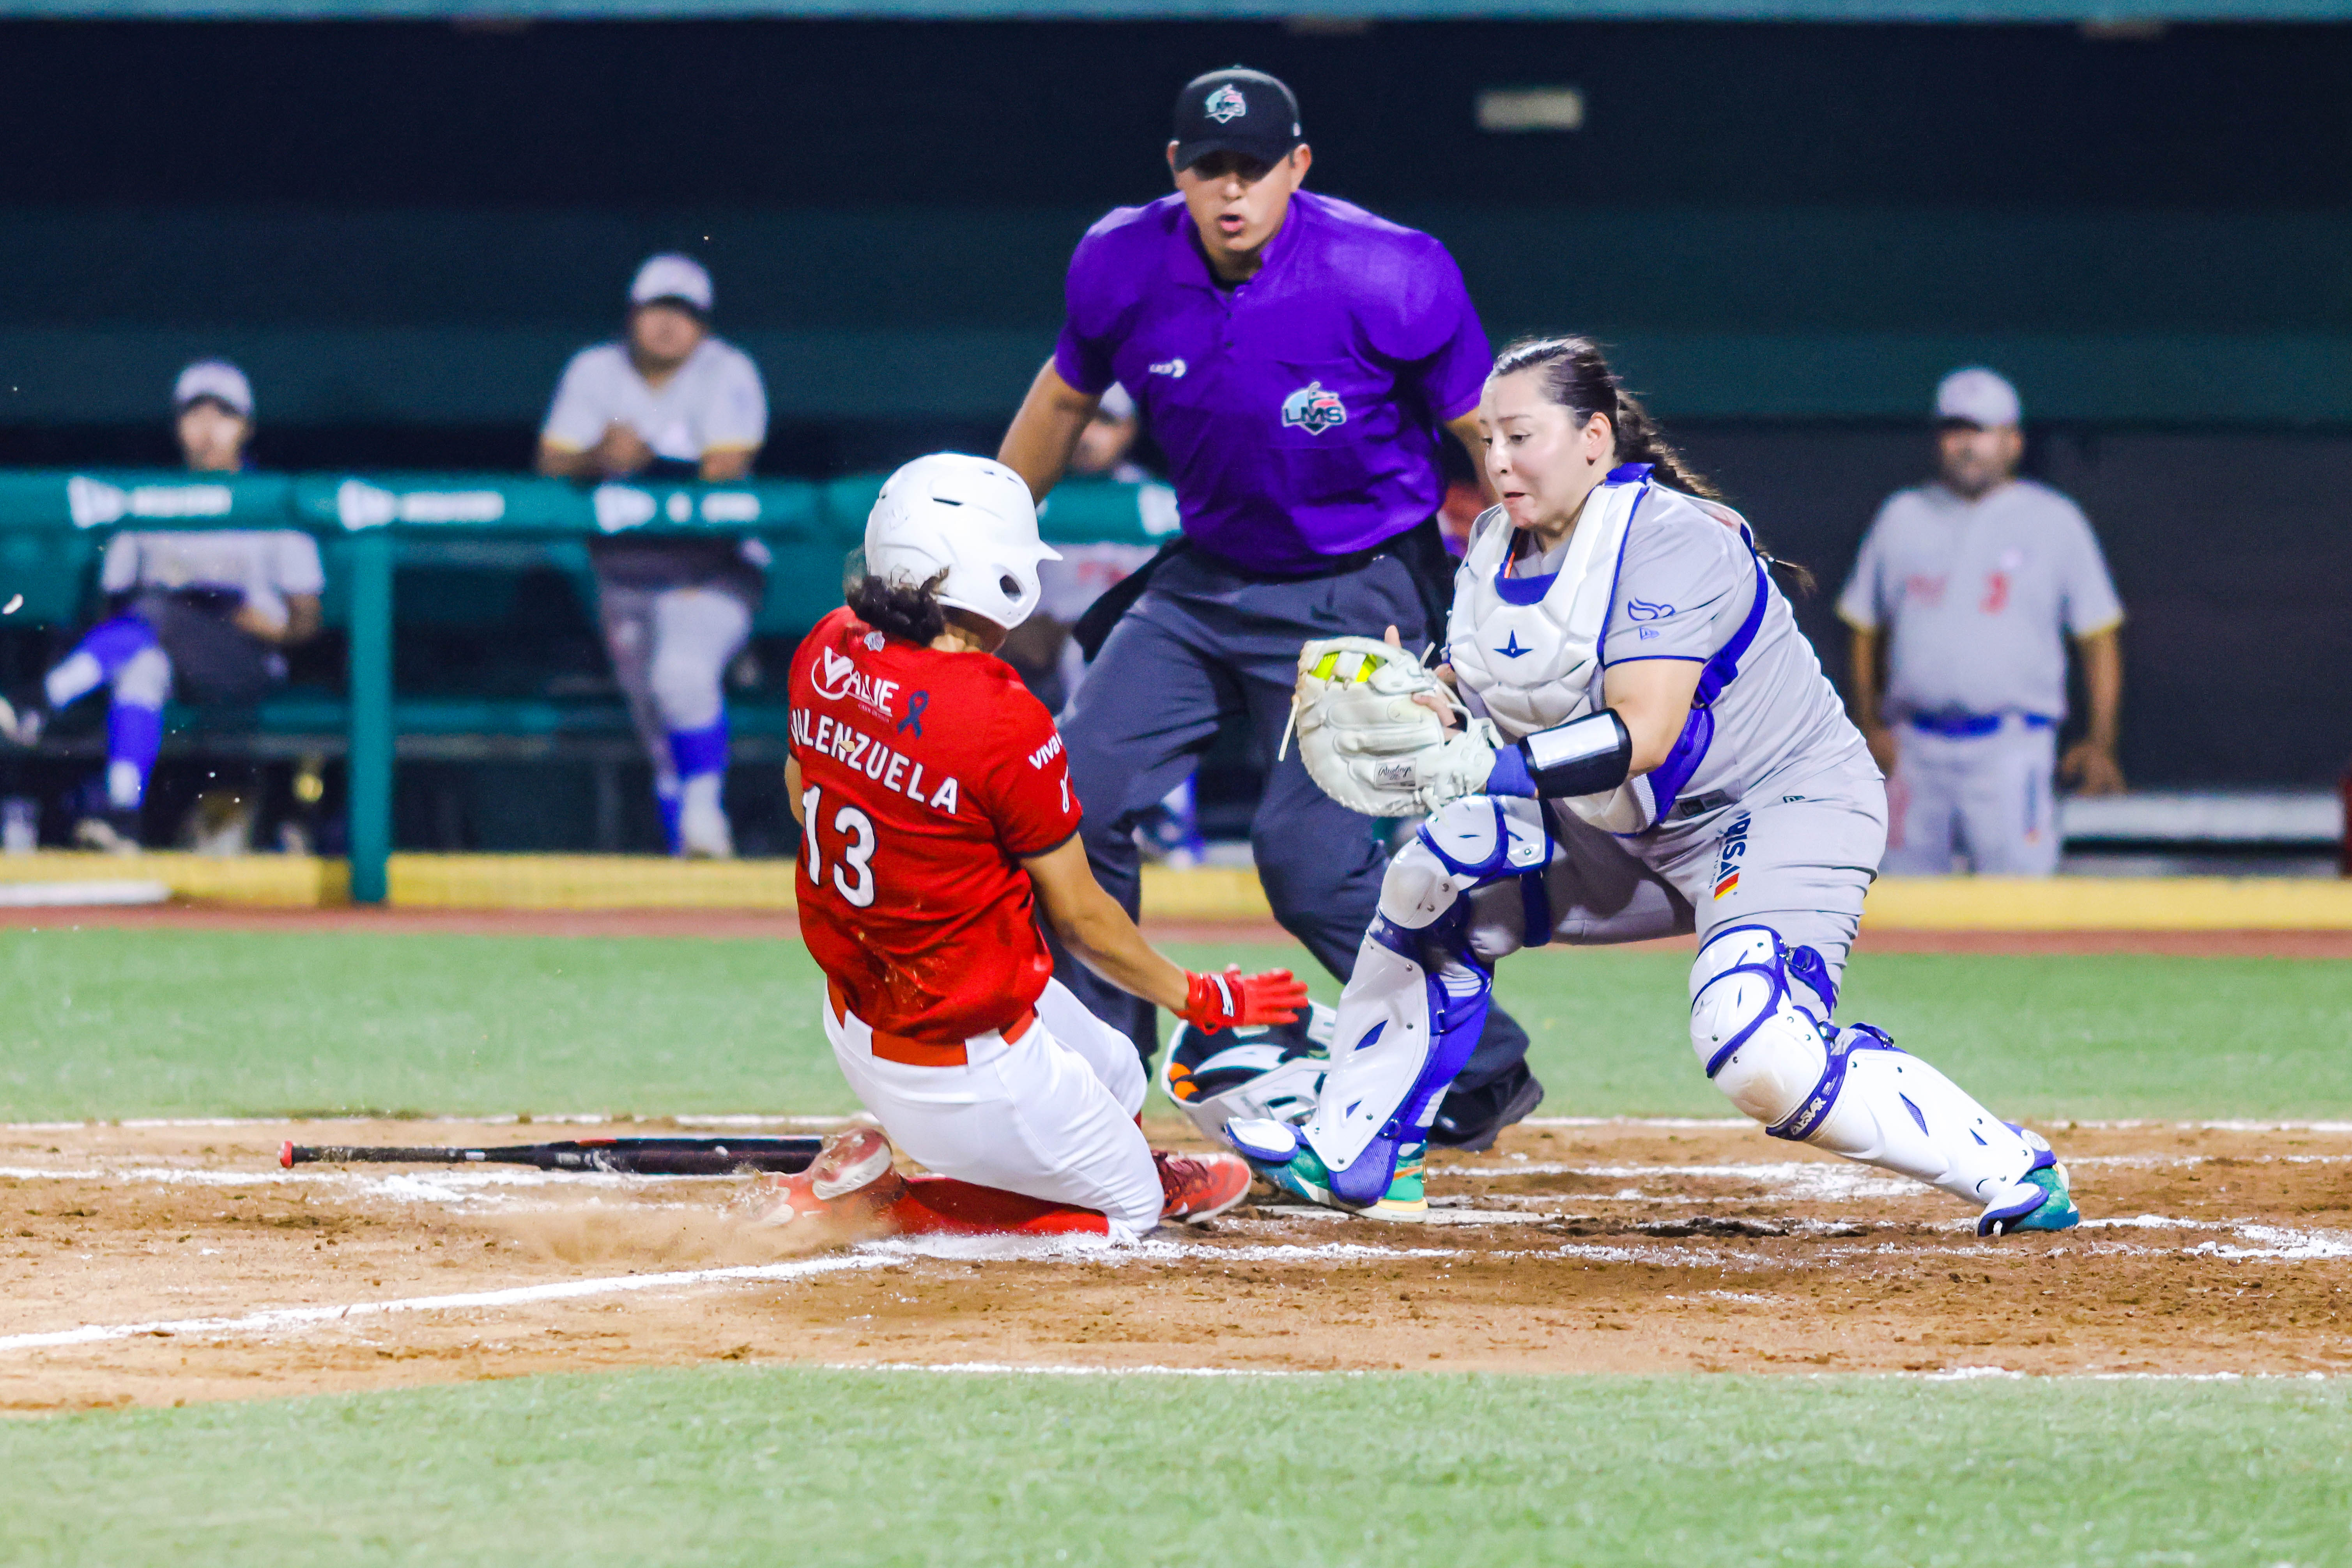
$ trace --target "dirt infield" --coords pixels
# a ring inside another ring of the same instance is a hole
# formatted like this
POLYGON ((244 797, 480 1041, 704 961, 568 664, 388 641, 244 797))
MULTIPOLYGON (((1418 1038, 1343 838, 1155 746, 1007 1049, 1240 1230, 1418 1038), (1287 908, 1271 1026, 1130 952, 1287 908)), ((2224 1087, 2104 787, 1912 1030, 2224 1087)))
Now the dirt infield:
POLYGON ((1403 1225, 1257 1207, 1131 1250, 992 1240, 895 1242, 811 1254, 719 1213, 738 1181, 560 1176, 480 1167, 277 1169, 278 1142, 527 1142, 530 1131, 450 1122, 28 1127, 0 1128, 0 1409, 21 1411, 267 1395, 711 1360, 1330 1368, 2271 1373, 2352 1371, 2352 1124, 2260 1128, 2153 1124, 2053 1128, 2090 1223, 2061 1237, 1978 1241, 1958 1205, 1899 1181, 1722 1122, 1540 1123, 1515 1129, 1490 1156, 1441 1156, 1431 1182, 1440 1224, 1403 1225))
MULTIPOLYGON (((799 924, 792 914, 772 910, 677 910, 566 911, 379 909, 349 906, 290 909, 175 903, 157 906, 0 909, 0 929, 67 929, 89 927, 287 932, 316 931, 741 939, 796 939, 799 924)), ((2126 953, 2184 956, 2352 959, 2352 931, 1920 931, 1864 929, 1857 952, 2062 955, 2126 953)), ((1208 942, 1287 942, 1293 939, 1273 921, 1147 921, 1146 931, 1157 941, 1208 942)), ((1659 950, 1692 949, 1693 938, 1677 938, 1631 945, 1659 950)))

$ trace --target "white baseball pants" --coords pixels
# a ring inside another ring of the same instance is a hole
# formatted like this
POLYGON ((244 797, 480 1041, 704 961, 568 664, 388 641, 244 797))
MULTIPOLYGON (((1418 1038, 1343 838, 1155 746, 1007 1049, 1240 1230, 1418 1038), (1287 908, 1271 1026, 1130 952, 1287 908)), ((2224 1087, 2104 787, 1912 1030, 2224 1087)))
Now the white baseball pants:
POLYGON ((657 794, 676 795, 678 783, 669 739, 672 732, 700 731, 717 723, 724 713, 723 679, 727 668, 750 637, 753 609, 740 595, 725 588, 698 586, 651 589, 600 584, 599 616, 615 678, 654 770, 657 794))
POLYGON ((1897 765, 1888 782, 1889 833, 1881 871, 1892 875, 1947 875, 1954 871, 1956 852, 1979 875, 2040 877, 2054 874, 2062 847, 2054 805, 2055 730, 2048 725, 2029 725, 2012 714, 1998 730, 1981 736, 1944 736, 1905 724, 1897 729, 1897 765))
POLYGON ((824 1008, 826 1033, 845 1079, 898 1147, 935 1174, 1103 1213, 1115 1240, 1133 1240, 1160 1224, 1164 1200, 1155 1162, 1136 1120, 1146 1094, 1142 1063, 1129 1037, 1096 1017, 1059 982, 1050 982, 1036 1004, 1036 1021, 1009 1045, 998 1030, 965 1041, 965 1066, 919 1066, 875 1057, 871 1027, 851 1013, 837 1017, 829 1001, 824 1008))

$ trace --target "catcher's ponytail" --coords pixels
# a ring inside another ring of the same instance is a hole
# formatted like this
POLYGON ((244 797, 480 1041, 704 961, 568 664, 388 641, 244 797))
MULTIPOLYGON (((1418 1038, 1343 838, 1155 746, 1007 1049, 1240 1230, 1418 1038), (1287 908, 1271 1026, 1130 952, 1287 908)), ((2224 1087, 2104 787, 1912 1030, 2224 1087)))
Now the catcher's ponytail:
MULTIPOLYGON (((1597 345, 1586 337, 1571 336, 1520 339, 1507 346, 1496 359, 1492 376, 1534 371, 1548 400, 1569 410, 1580 426, 1596 414, 1609 420, 1613 431, 1616 458, 1621 464, 1648 464, 1657 482, 1682 493, 1718 502, 1727 499, 1667 442, 1660 427, 1634 395, 1625 391, 1597 345)), ((1759 544, 1758 554, 1789 593, 1811 594, 1815 581, 1803 566, 1777 559, 1759 544)))

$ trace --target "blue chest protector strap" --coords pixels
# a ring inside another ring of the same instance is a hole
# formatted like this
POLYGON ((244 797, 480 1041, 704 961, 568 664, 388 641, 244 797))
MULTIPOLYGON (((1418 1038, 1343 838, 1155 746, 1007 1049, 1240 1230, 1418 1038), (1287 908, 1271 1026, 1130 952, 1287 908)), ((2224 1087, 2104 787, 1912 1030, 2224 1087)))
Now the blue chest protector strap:
POLYGON ((1716 727, 1712 706, 1739 672, 1739 663, 1759 634, 1770 591, 1769 576, 1760 559, 1755 563, 1755 591, 1751 607, 1738 630, 1704 666, 1684 728, 1665 760, 1647 775, 1654 802, 1654 824, 1663 824, 1675 805, 1682 789, 1696 773, 1711 745, 1716 727))

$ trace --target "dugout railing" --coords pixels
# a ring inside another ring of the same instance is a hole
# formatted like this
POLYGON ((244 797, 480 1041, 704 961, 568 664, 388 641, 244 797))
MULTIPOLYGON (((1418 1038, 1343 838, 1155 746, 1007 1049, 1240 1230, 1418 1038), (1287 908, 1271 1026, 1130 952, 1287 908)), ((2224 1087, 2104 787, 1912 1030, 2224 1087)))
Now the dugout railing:
MULTIPOLYGON (((257 731, 298 746, 334 732, 343 742, 350 898, 376 904, 387 898, 395 766, 404 725, 440 736, 506 737, 559 731, 600 705, 509 700, 400 701, 394 689, 395 568, 407 552, 460 539, 526 539, 577 544, 574 575, 585 579, 587 541, 643 531, 719 533, 757 538, 771 556, 761 630, 801 631, 839 604, 845 555, 858 543, 882 476, 729 484, 609 482, 591 487, 555 479, 431 473, 199 475, 183 471, 48 470, 0 473, 0 602, 13 625, 69 626, 87 616, 93 563, 115 531, 300 528, 319 537, 327 571, 326 621, 343 627, 349 656, 342 700, 299 692, 232 715, 197 715, 194 740, 257 731)), ((1174 498, 1163 486, 1093 480, 1061 485, 1044 511, 1042 529, 1050 542, 1156 544, 1176 530, 1174 498)), ((595 710, 590 723, 620 732, 613 715, 595 710)))

